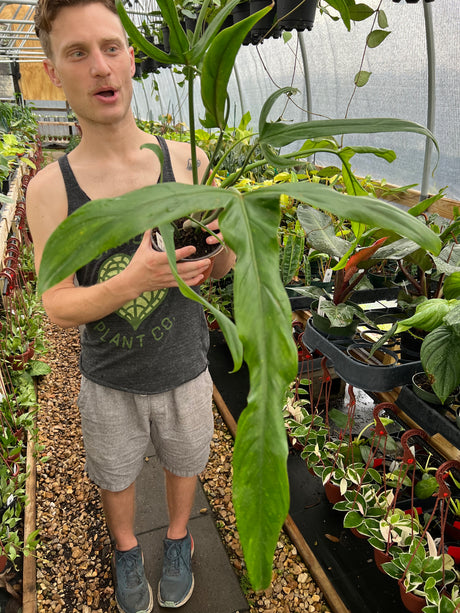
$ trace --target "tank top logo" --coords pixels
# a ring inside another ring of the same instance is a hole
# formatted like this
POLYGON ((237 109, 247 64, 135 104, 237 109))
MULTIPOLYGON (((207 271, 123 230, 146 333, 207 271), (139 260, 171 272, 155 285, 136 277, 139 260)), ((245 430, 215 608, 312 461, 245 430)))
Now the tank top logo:
MULTIPOLYGON (((168 291, 167 289, 163 289, 143 293, 143 294, 137 298, 128 302, 115 312, 130 324, 135 332, 144 320, 159 306, 166 296, 168 291)), ((101 265, 98 275, 98 281, 101 282, 111 278, 126 268, 132 258, 126 254, 119 253, 111 256, 101 265)))

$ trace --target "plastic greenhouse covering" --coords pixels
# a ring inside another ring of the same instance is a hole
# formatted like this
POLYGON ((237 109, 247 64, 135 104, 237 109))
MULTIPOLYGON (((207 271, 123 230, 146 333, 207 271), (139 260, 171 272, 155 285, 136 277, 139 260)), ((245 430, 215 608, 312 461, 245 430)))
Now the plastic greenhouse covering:
MULTIPOLYGON (((378 146, 393 149, 398 156, 392 164, 371 155, 355 156, 351 163, 356 174, 385 180, 389 183, 399 185, 417 184, 416 188, 426 195, 447 186, 446 196, 460 200, 460 0, 437 0, 415 4, 397 3, 387 0, 368 0, 367 4, 376 9, 379 5, 386 13, 390 35, 376 48, 366 48, 366 38, 372 26, 371 19, 353 23, 349 32, 341 21, 336 21, 318 11, 312 31, 293 32, 290 40, 268 38, 262 44, 244 46, 237 57, 236 68, 230 80, 230 126, 237 126, 246 110, 251 114, 251 127, 257 130, 256 119, 263 103, 277 87, 294 86, 300 91, 292 100, 281 99, 270 119, 304 121, 308 119, 355 117, 393 117, 412 120, 429 127, 437 139, 440 150, 439 160, 436 150, 426 149, 426 139, 420 135, 401 133, 345 136, 343 143, 378 146), (354 88, 354 77, 361 69, 372 73, 366 86, 354 88)), ((174 122, 183 122, 188 125, 186 91, 180 84, 182 75, 170 69, 162 69, 154 76, 159 88, 154 91, 152 75, 135 84, 134 111, 140 118, 157 120, 162 115, 170 113, 174 122)), ((319 164, 330 164, 336 161, 318 155, 315 162, 319 164)), ((196 88, 197 106, 200 88, 196 88)))

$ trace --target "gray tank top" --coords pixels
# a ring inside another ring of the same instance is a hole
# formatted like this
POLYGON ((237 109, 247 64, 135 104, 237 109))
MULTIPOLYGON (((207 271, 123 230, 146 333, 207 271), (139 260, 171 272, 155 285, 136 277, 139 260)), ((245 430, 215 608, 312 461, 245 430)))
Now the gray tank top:
MULTIPOLYGON (((144 293, 106 317, 83 326, 81 342, 80 368, 83 375, 98 384, 132 393, 151 394, 167 391, 195 378, 206 369, 209 338, 205 317, 201 305, 183 296, 176 287, 144 293)), ((83 286, 90 286, 114 276, 126 267, 143 238, 139 235, 125 244, 107 251, 76 272, 78 283, 83 286)), ((80 188, 66 155, 58 159, 67 192, 69 215, 91 199, 80 188)), ((163 182, 175 182, 167 144, 163 138, 157 137, 164 154, 163 182)))

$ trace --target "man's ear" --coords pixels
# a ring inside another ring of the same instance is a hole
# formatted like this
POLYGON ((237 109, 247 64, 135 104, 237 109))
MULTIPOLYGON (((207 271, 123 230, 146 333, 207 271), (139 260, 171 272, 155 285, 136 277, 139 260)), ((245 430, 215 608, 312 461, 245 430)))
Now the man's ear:
POLYGON ((44 69, 51 81, 56 87, 61 88, 62 86, 61 80, 53 63, 48 57, 43 62, 44 69))
POLYGON ((128 48, 129 53, 131 62, 131 77, 133 77, 136 71, 135 58, 134 50, 132 46, 128 48))

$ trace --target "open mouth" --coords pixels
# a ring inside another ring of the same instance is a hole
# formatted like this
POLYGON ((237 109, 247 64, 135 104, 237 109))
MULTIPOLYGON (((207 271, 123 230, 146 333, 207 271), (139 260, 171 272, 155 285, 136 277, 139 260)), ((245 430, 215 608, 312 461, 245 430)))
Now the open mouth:
POLYGON ((96 95, 108 98, 113 96, 115 93, 115 91, 110 89, 108 90, 103 90, 96 93, 96 95))

